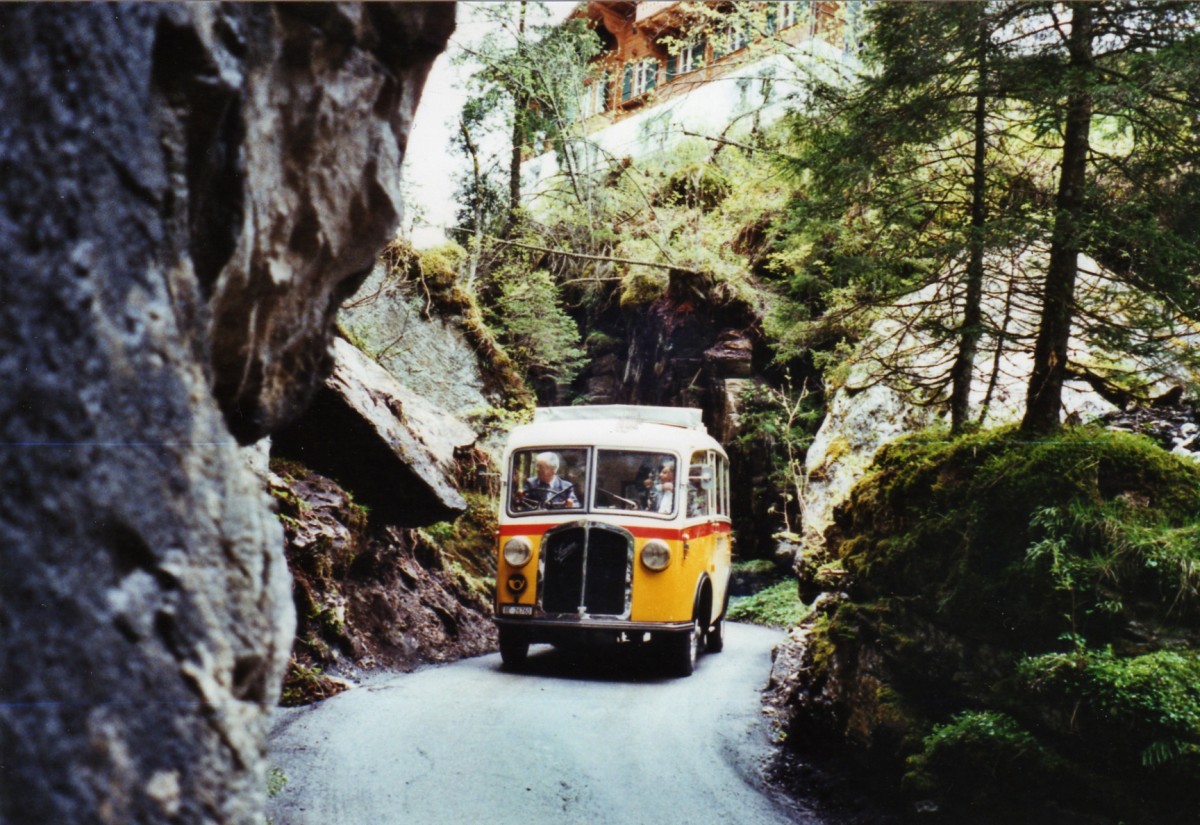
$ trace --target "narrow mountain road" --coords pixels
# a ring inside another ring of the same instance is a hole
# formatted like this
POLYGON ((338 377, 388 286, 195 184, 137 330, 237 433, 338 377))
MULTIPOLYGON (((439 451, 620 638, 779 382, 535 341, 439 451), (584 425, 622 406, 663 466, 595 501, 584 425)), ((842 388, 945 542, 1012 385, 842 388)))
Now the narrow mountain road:
POLYGON ((759 696, 769 671, 771 647, 781 638, 779 632, 747 625, 730 625, 724 653, 705 655, 692 678, 666 678, 652 661, 625 651, 570 657, 550 647, 534 646, 524 673, 504 673, 496 654, 408 674, 382 677, 310 708, 280 711, 271 737, 269 763, 287 774, 287 785, 268 804, 269 820, 276 825, 383 825, 408 822, 423 825, 584 823, 588 825, 818 823, 822 820, 774 797, 759 779, 759 767, 770 751, 759 696))

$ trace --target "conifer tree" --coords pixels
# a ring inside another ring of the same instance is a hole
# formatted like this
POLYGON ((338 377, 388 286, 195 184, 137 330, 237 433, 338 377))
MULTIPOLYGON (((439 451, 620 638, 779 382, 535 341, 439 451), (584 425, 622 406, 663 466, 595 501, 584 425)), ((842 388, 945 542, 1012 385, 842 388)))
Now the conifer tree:
MULTIPOLYGON (((1024 429, 1037 434, 1058 427, 1063 381, 1083 376, 1113 397, 1123 394, 1113 383, 1139 380, 1115 367, 1104 373, 1068 363, 1067 346, 1073 325, 1118 350, 1154 358, 1180 322, 1196 317, 1200 233, 1185 231, 1198 200, 1197 141, 1200 62, 1196 4, 982 2, 949 4, 881 3, 871 7, 863 55, 866 70, 847 88, 816 84, 812 112, 795 120, 801 145, 800 192, 792 213, 793 245, 810 250, 795 268, 791 298, 806 300, 827 328, 844 331, 848 316, 871 321, 870 307, 889 304, 925 285, 952 279, 954 302, 941 297, 919 310, 926 331, 938 341, 955 341, 954 358, 935 374, 908 370, 909 352, 878 360, 885 381, 907 388, 918 403, 948 403, 955 432, 967 422, 970 381, 981 334, 988 330, 979 302, 987 249, 1046 246, 1050 252, 1043 283, 1033 296, 1038 323, 1024 429), (1167 310, 1151 312, 1145 302, 1133 315, 1083 315, 1074 291, 1081 251, 1092 255, 1114 275, 1111 290, 1151 294, 1167 310), (1058 165, 1053 180, 1046 172, 1047 160, 1058 165), (1052 200, 1049 210, 1030 205, 1052 200)), ((1194 346, 1171 355, 1193 358, 1194 346)))
POLYGON ((1200 57, 1200 12, 1194 4, 1170 2, 1138 4, 1116 3, 1030 4, 1024 8, 1027 32, 1048 32, 1048 40, 1027 34, 1029 80, 1025 91, 1050 122, 1061 107, 1061 166, 1041 318, 1022 429, 1031 434, 1051 433, 1059 426, 1063 382, 1070 373, 1067 346, 1077 311, 1074 293, 1080 252, 1086 249, 1099 251, 1107 238, 1108 256, 1138 283, 1168 300, 1179 300, 1195 308, 1195 298, 1171 282, 1139 233, 1160 237, 1173 249, 1173 264, 1195 279, 1200 263, 1200 238, 1166 237, 1163 213, 1140 227, 1120 224, 1120 213, 1109 209, 1103 191, 1122 190, 1128 207, 1149 209, 1162 189, 1175 190, 1174 180, 1196 181, 1197 118, 1200 84, 1196 65, 1200 57), (1091 137, 1094 122, 1101 122, 1129 145, 1124 151, 1093 148, 1091 137), (1143 153, 1162 152, 1180 165, 1167 169, 1143 153), (1135 237, 1119 238, 1131 229, 1135 237), (1137 255, 1137 270, 1129 267, 1137 255))
MULTIPOLYGON (((961 431, 970 417, 969 397, 979 340, 983 332, 982 299, 985 254, 994 232, 990 218, 988 174, 996 175, 998 164, 988 161, 990 145, 1006 124, 994 111, 998 90, 995 66, 1008 59, 1005 48, 995 35, 1007 20, 1005 8, 983 3, 929 4, 890 3, 871 7, 863 57, 866 70, 850 88, 822 84, 815 89, 815 115, 799 115, 798 127, 805 150, 799 165, 808 174, 804 203, 796 212, 801 235, 830 237, 830 224, 837 224, 834 243, 823 242, 820 254, 843 271, 834 273, 829 286, 853 286, 866 306, 947 276, 957 279, 958 306, 930 309, 939 316, 939 336, 956 341, 954 359, 937 375, 904 374, 905 381, 928 402, 941 402, 948 393, 953 431, 961 431)), ((907 373, 906 365, 894 360, 882 365, 894 373, 907 373)))

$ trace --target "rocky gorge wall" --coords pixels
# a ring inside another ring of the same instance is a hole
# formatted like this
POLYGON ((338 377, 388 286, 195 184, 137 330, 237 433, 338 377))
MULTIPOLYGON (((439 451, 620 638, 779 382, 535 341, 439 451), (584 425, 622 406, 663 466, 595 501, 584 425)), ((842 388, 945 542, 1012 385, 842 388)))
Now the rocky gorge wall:
POLYGON ((454 27, 453 4, 92 5, 63 10, 42 4, 0 9, 0 157, 4 186, 0 193, 0 545, 3 549, 0 735, 0 822, 257 822, 265 787, 263 756, 267 713, 277 699, 294 627, 281 532, 260 478, 248 470, 242 447, 286 424, 321 385, 333 364, 327 347, 337 306, 360 284, 397 220, 399 165, 427 69, 454 27))

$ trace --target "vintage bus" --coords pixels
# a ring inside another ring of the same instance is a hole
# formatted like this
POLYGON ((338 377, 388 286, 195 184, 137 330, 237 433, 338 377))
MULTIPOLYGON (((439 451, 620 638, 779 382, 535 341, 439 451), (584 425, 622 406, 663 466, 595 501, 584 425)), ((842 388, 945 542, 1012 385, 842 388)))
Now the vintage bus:
POLYGON ((512 670, 524 663, 531 642, 559 645, 617 643, 648 645, 664 657, 673 673, 691 675, 702 648, 714 653, 722 650, 731 566, 728 459, 718 442, 707 434, 697 409, 611 405, 536 409, 533 422, 513 430, 505 450, 499 512, 498 561, 495 611, 503 665, 512 670))

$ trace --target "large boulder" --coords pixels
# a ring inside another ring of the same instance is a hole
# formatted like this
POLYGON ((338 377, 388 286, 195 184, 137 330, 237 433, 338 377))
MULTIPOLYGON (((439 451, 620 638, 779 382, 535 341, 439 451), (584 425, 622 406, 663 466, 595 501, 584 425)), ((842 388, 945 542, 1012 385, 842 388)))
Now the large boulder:
POLYGON ((0 691, 0 822, 255 823, 262 821, 265 733, 292 640, 293 619, 280 527, 240 448, 289 420, 324 378, 331 321, 341 298, 353 291, 392 230, 399 208, 398 171, 410 121, 430 63, 454 27, 452 3, 386 5, 85 5, 69 10, 37 3, 0 9, 0 165, 5 183, 0 195, 0 545, 2 556, 0 691))
POLYGON ((503 405, 497 393, 489 393, 477 349, 469 339, 463 319, 441 311, 431 301, 422 284, 380 261, 354 297, 347 301, 339 315, 339 322, 356 341, 405 388, 463 419, 482 414, 488 408, 503 405))
POLYGON ((467 506, 454 483, 457 451, 474 445, 475 432, 456 418, 403 387, 388 371, 340 337, 333 345, 335 368, 307 410, 275 438, 272 447, 274 454, 297 459, 314 470, 333 477, 389 522, 401 526, 422 526, 457 517, 467 506))

